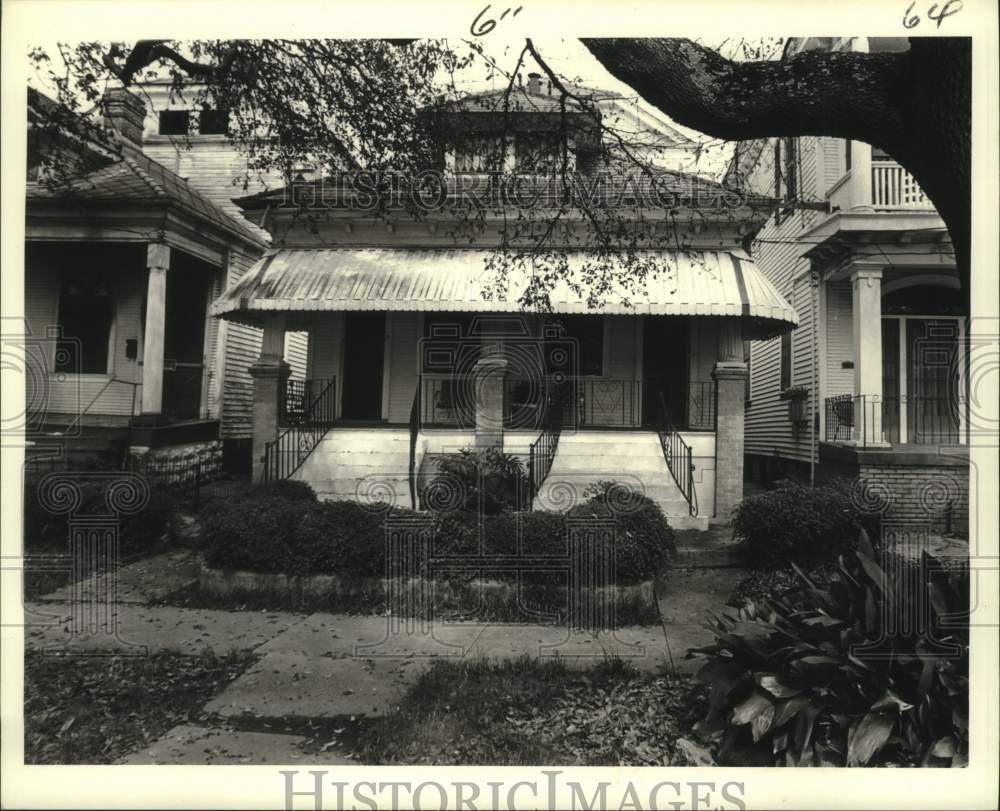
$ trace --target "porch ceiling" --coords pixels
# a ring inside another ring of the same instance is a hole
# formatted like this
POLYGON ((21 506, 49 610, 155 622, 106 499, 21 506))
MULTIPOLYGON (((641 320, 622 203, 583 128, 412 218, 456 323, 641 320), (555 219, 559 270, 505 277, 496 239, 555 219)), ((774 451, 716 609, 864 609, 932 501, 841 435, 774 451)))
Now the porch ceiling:
MULTIPOLYGON (((494 277, 484 261, 495 254, 482 250, 456 249, 377 249, 281 249, 267 254, 212 305, 213 314, 234 320, 254 322, 267 312, 368 311, 406 311, 519 312, 518 298, 529 280, 523 272, 510 271, 503 295, 483 298, 494 277)), ((645 315, 742 316, 752 320, 755 334, 782 333, 798 323, 798 316, 747 255, 740 252, 659 252, 654 257, 661 271, 648 276, 640 291, 611 291, 597 309, 589 308, 585 296, 572 291, 567 283, 559 283, 550 295, 555 313, 645 315)), ((569 268, 579 270, 587 255, 581 251, 570 254, 569 268)))

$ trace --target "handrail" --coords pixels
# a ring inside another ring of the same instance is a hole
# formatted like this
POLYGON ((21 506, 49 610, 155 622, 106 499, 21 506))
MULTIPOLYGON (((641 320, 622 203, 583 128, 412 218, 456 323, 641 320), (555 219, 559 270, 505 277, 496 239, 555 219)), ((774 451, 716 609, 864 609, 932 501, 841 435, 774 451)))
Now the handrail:
POLYGON ((410 417, 409 464, 408 475, 409 489, 412 509, 417 509, 416 488, 416 449, 421 419, 420 407, 422 383, 422 375, 418 375, 417 384, 411 408, 410 417))
POLYGON ((135 404, 135 395, 136 389, 143 383, 124 380, 116 377, 111 377, 105 383, 84 409, 81 410, 76 416, 67 426, 63 433, 68 434, 99 399, 110 386, 114 383, 122 383, 133 387, 132 396, 132 416, 134 416, 135 404))
POLYGON ((566 381, 555 385, 546 397, 544 410, 541 421, 542 431, 539 437, 529 448, 528 479, 528 501, 532 501, 539 491, 553 464, 562 428, 566 396, 568 388, 566 381))
POLYGON ((265 446, 264 463, 264 482, 287 479, 300 467, 323 438, 335 421, 335 408, 336 378, 331 378, 316 397, 304 407, 302 418, 295 424, 282 431, 276 439, 265 446))
POLYGON ((668 421, 666 404, 661 391, 659 395, 660 413, 657 429, 665 461, 671 474, 689 505, 690 516, 698 516, 697 492, 694 483, 694 467, 692 449, 683 439, 674 425, 668 421))

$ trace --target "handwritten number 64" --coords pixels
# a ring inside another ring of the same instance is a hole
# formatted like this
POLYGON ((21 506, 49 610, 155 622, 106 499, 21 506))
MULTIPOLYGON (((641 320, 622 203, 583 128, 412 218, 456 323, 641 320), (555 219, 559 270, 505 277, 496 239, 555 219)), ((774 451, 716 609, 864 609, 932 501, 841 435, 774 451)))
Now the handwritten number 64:
POLYGON ((470 30, 472 35, 478 37, 483 36, 491 32, 496 26, 498 22, 503 20, 509 14, 513 17, 520 13, 523 7, 519 6, 515 9, 507 8, 500 16, 498 21, 492 18, 482 19, 491 6, 487 4, 474 19, 470 30))
MULTIPOLYGON (((932 4, 929 8, 926 15, 929 19, 937 23, 939 29, 944 19, 957 13, 962 10, 963 4, 962 0, 947 0, 944 4, 940 6, 936 3, 932 4)), ((916 3, 915 1, 910 3, 904 14, 903 23, 904 27, 908 29, 916 27, 921 21, 920 15, 911 13, 916 3)))

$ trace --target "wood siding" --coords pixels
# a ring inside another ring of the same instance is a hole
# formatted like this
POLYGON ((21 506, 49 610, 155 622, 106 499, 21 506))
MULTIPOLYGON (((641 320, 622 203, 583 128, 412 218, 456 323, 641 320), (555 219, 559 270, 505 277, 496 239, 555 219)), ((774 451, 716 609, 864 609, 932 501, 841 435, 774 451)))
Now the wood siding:
MULTIPOLYGON (((252 437, 253 381, 248 369, 259 357, 263 332, 258 328, 234 322, 227 325, 226 336, 221 435, 228 439, 252 437)), ((257 258, 233 249, 230 253, 227 286, 236 282, 249 268, 257 258)))
MULTIPOLYGON (((751 252, 759 268, 778 290, 798 311, 800 323, 793 333, 792 385, 810 386, 812 381, 813 314, 812 291, 808 283, 810 263, 803 255, 812 245, 798 239, 801 232, 815 225, 824 214, 804 209, 794 209, 782 214, 778 223, 773 215, 755 238, 751 252)), ((780 399, 781 339, 775 339, 751 342, 750 358, 751 374, 751 403, 747 411, 745 427, 745 453, 770 457, 775 454, 805 462, 809 461, 811 430, 795 432, 788 418, 787 401, 780 399)), ((831 184, 836 182, 843 173, 837 171, 838 161, 843 162, 842 147, 838 148, 834 139, 810 138, 798 138, 798 197, 808 201, 822 200, 831 184)), ((764 148, 761 157, 749 178, 750 188, 765 194, 774 194, 773 143, 764 148)))

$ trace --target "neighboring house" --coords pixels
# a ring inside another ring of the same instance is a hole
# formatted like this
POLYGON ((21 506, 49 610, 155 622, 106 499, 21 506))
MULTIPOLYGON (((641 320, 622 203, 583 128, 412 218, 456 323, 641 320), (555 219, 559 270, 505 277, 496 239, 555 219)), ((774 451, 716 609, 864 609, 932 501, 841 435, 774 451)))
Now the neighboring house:
MULTIPOLYGON (((36 351, 28 352, 28 407, 33 438, 40 449, 65 444, 69 452, 132 448, 152 449, 195 445, 216 455, 221 441, 248 434, 250 412, 232 408, 226 396, 232 380, 246 372, 239 346, 207 311, 212 301, 260 256, 267 245, 260 232, 241 219, 226 212, 185 180, 141 150, 145 106, 139 98, 122 90, 109 90, 106 122, 114 131, 105 137, 96 129, 76 135, 59 124, 61 108, 42 94, 28 90, 29 151, 26 210, 25 306, 28 338, 36 351), (60 150, 80 161, 78 171, 57 183, 44 174, 47 150, 60 150)), ((259 352, 259 331, 249 331, 249 352, 259 352)))
MULTIPOLYGON (((482 295, 495 277, 485 269, 499 242, 500 227, 518 215, 512 207, 492 207, 471 232, 458 233, 454 215, 442 207, 418 218, 395 207, 378 216, 364 210, 357 197, 334 181, 248 196, 237 203, 272 234, 272 249, 213 305, 213 312, 232 324, 250 324, 264 329, 263 352, 248 372, 255 378, 254 451, 255 477, 305 479, 323 496, 419 505, 419 494, 440 455, 469 446, 498 446, 527 460, 535 506, 564 509, 579 499, 585 486, 603 478, 634 485, 659 501, 675 526, 705 526, 710 518, 726 519, 743 495, 744 339, 776 336, 794 326, 798 317, 740 246, 766 215, 744 203, 696 208, 696 197, 718 202, 722 186, 676 169, 691 159, 697 145, 667 125, 608 96, 600 101, 602 116, 619 115, 662 148, 652 174, 678 201, 672 219, 677 250, 645 249, 637 255, 670 273, 652 274, 625 306, 615 289, 592 309, 584 293, 561 284, 552 295, 552 313, 523 313, 517 301, 528 279, 512 270, 504 292, 482 295), (281 358, 286 330, 308 332, 307 391, 290 398, 281 385, 289 370, 281 358), (301 199, 314 200, 313 211, 299 206, 301 199)), ((559 101, 534 77, 504 105, 500 92, 476 94, 453 110, 463 141, 446 149, 442 161, 456 185, 498 166, 535 178, 562 159, 549 140, 562 124, 559 101)), ((580 131, 569 146, 578 176, 594 176, 602 146, 578 110, 571 112, 580 131)), ((579 211, 563 219, 555 240, 576 272, 588 257, 576 238, 589 223, 579 211)), ((633 169, 616 178, 639 182, 650 174, 633 169)))
MULTIPOLYGON (((965 345, 968 315, 960 292, 954 256, 944 223, 911 176, 889 156, 864 143, 813 137, 772 139, 740 144, 730 170, 730 180, 789 200, 758 233, 751 250, 761 270, 802 317, 796 331, 749 344, 750 383, 746 422, 747 469, 752 478, 765 482, 784 477, 823 480, 836 476, 856 480, 858 496, 893 520, 927 523, 939 528, 965 529, 968 515, 967 376, 965 345)), ((906 39, 790 40, 792 51, 813 48, 892 50, 908 47, 906 39)))

